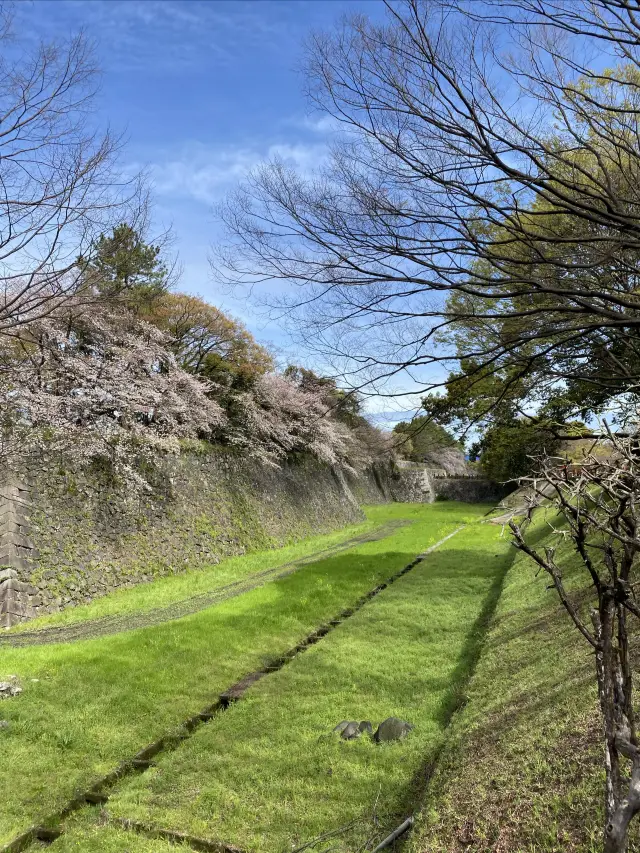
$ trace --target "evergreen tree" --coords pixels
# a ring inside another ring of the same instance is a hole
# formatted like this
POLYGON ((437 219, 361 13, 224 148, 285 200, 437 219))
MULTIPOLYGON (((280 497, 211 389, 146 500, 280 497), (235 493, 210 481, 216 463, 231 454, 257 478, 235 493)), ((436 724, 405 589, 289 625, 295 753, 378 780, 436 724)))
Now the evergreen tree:
POLYGON ((97 240, 93 257, 87 264, 87 271, 97 292, 102 296, 111 297, 122 297, 131 309, 137 311, 147 306, 160 296, 168 291, 170 270, 162 256, 160 246, 146 243, 138 232, 127 223, 122 223, 114 227, 111 235, 102 234, 97 240))

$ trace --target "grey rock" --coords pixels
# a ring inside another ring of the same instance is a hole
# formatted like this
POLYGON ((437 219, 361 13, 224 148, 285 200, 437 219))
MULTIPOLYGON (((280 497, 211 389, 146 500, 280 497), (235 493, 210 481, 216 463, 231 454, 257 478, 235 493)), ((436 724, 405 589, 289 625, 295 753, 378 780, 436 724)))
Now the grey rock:
POLYGON ((362 733, 358 722, 352 721, 345 727, 341 733, 341 738, 347 740, 355 739, 359 737, 362 733))
POLYGON ((360 722, 359 727, 361 733, 367 733, 372 736, 373 734, 373 729, 372 724, 369 720, 365 720, 360 722))
POLYGON ((383 721, 379 726, 374 736, 374 740, 378 743, 394 741, 402 739, 415 727, 411 724, 396 717, 390 717, 383 721))
POLYGON ((15 677, 8 681, 0 681, 0 699, 10 698, 18 695, 22 693, 22 688, 15 677))
POLYGON ((354 739, 360 736, 361 732, 359 724, 357 721, 342 720, 338 725, 334 727, 333 732, 340 734, 343 739, 347 740, 354 739))
POLYGON ((9 722, 5 720, 0 720, 0 730, 9 728, 9 722))

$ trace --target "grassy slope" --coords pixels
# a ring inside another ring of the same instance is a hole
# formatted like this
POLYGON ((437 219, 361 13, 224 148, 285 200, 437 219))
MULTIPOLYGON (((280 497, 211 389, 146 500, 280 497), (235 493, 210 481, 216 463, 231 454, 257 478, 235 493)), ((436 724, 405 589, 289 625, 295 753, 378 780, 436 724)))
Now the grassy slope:
POLYGON ((129 613, 138 613, 173 603, 182 599, 211 591, 231 582, 245 578, 252 574, 293 561, 306 558, 316 552, 343 543, 356 536, 375 530, 379 523, 370 519, 362 524, 349 526, 333 533, 313 537, 286 547, 255 552, 245 555, 225 559, 214 565, 193 571, 185 571, 173 576, 159 578, 150 583, 119 589, 88 604, 68 608, 58 613, 46 615, 15 627, 14 632, 54 625, 65 625, 108 616, 129 613))
MULTIPOLYGON (((601 850, 600 830, 602 789, 600 730, 592 657, 551 590, 547 591, 544 576, 535 577, 535 568, 528 558, 519 554, 506 578, 504 589, 469 690, 466 705, 454 718, 444 752, 426 796, 426 807, 409 843, 407 853, 502 853, 594 853, 601 850)), ((529 538, 543 547, 549 531, 544 516, 539 516, 529 538)), ((558 557, 569 571, 577 564, 569 544, 558 549, 558 557)))
POLYGON ((20 697, 3 703, 2 710, 11 727, 0 731, 0 843, 62 805, 79 786, 85 785, 211 701, 226 687, 286 649, 407 562, 420 551, 458 526, 462 517, 473 518, 484 509, 450 504, 419 506, 397 505, 372 508, 368 516, 375 523, 404 516, 417 522, 380 541, 363 544, 350 552, 308 565, 295 574, 200 613, 174 622, 102 639, 57 646, 2 649, 2 674, 18 674, 26 690, 20 697))
POLYGON ((101 853, 181 853, 193 853, 193 848, 185 844, 176 844, 164 840, 148 838, 144 835, 115 826, 105 825, 100 808, 89 808, 67 820, 66 832, 50 846, 51 853, 87 853, 95 850, 101 853))
MULTIPOLYGON (((334 631, 330 636, 279 672, 251 688, 243 701, 201 729, 175 752, 163 756, 157 768, 130 780, 108 804, 108 814, 239 845, 244 850, 281 852, 355 819, 355 829, 334 842, 336 850, 356 850, 372 829, 366 822, 376 802, 382 831, 392 829, 409 806, 421 772, 440 746, 449 715, 457 703, 459 686, 473 665, 485 612, 493 607, 512 552, 493 525, 472 525, 451 539, 420 565, 334 631), (376 745, 366 737, 350 743, 328 734, 341 719, 370 719, 376 722, 393 715, 413 722, 416 730, 402 743, 376 745)), ((108 850, 94 838, 92 849, 108 850)))

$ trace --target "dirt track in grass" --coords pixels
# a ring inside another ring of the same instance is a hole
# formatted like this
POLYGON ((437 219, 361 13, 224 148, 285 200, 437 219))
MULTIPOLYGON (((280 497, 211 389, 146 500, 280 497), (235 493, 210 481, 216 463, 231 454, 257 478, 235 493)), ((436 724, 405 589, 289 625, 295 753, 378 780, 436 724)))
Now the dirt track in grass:
POLYGON ((392 534, 398 529, 414 522, 408 519, 398 519, 386 523, 372 531, 362 534, 299 559, 253 574, 210 591, 182 599, 165 606, 134 614, 113 615, 71 624, 6 634, 0 637, 0 646, 20 647, 72 642, 106 636, 165 623, 194 614, 227 600, 243 594, 272 581, 288 576, 306 565, 331 557, 365 543, 381 540, 392 534))

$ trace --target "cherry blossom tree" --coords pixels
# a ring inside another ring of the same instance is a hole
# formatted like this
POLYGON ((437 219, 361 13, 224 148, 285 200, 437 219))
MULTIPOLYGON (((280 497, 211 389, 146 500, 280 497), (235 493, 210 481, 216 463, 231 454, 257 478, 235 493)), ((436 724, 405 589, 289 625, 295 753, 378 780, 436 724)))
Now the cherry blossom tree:
POLYGON ((288 456, 297 453, 309 453, 328 465, 335 465, 354 471, 364 468, 377 458, 390 456, 390 442, 385 440, 379 432, 369 425, 354 430, 336 418, 321 389, 306 389, 299 386, 290 378, 274 373, 268 373, 258 378, 250 390, 234 394, 229 407, 229 425, 224 429, 226 440, 232 445, 245 448, 254 455, 271 464, 278 464, 288 456))
POLYGON ((180 368, 161 331, 119 306, 87 306, 80 301, 66 303, 63 310, 23 325, 18 336, 0 339, 0 410, 3 414, 3 456, 14 460, 51 446, 72 453, 76 460, 102 458, 110 460, 116 471, 138 481, 133 462, 141 456, 178 451, 180 438, 207 438, 226 421, 222 409, 211 395, 211 386, 180 368))

